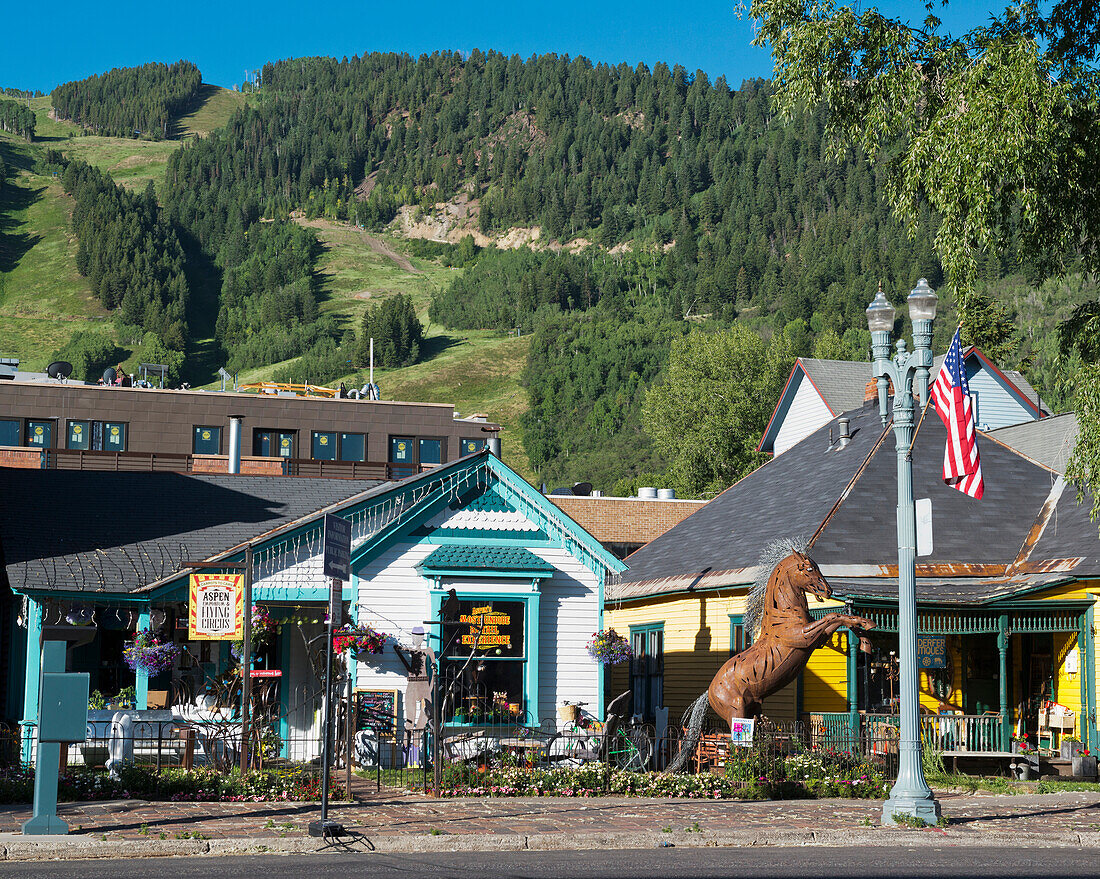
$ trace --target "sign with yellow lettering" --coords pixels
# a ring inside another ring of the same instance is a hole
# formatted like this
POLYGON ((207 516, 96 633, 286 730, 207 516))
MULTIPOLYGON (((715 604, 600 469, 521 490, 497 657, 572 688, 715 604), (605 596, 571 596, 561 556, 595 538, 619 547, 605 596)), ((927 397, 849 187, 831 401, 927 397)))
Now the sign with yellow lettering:
POLYGON ((189 640, 240 640, 243 636, 243 574, 192 574, 190 578, 189 603, 189 640))
POLYGON ((524 602, 482 600, 460 600, 460 611, 457 623, 445 624, 445 643, 449 644, 447 656, 467 656, 472 652, 491 658, 514 658, 523 656, 524 602))
POLYGON ((918 668, 945 668, 947 656, 946 647, 946 635, 919 635, 917 641, 918 668))

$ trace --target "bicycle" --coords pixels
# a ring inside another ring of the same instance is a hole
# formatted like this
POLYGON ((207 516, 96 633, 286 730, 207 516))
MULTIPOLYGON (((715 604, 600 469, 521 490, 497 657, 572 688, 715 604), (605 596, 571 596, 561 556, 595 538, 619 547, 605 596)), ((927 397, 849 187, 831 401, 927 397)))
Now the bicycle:
POLYGON ((559 710, 559 717, 562 722, 560 729, 550 741, 547 751, 550 760, 556 760, 574 766, 593 761, 605 762, 616 768, 642 772, 650 766, 653 755, 653 741, 643 725, 633 718, 624 726, 622 717, 613 710, 622 705, 624 696, 620 696, 609 705, 608 721, 602 723, 583 709, 585 702, 564 702, 559 710))

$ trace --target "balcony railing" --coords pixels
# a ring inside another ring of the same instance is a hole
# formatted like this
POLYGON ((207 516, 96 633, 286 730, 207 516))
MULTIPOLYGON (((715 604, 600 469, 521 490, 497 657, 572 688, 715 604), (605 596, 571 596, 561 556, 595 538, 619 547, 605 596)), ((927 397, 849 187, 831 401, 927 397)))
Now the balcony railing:
MULTIPOLYGON (((997 714, 970 715, 952 714, 920 716, 922 741, 941 751, 983 753, 1003 752, 1001 717, 997 714)), ((810 717, 811 737, 822 746, 846 748, 853 742, 874 742, 870 750, 896 747, 900 717, 893 714, 856 714, 858 728, 853 736, 851 725, 853 716, 846 712, 812 713, 810 717)))
MULTIPOLYGON (((0 456, 0 466, 34 469, 129 472, 170 472, 203 474, 228 473, 228 456, 132 451, 116 452, 67 449, 42 449, 27 447, 4 447, 0 456)), ((242 475, 259 475, 338 479, 396 481, 439 465, 420 465, 373 462, 339 461, 293 458, 241 456, 241 471, 242 475)))

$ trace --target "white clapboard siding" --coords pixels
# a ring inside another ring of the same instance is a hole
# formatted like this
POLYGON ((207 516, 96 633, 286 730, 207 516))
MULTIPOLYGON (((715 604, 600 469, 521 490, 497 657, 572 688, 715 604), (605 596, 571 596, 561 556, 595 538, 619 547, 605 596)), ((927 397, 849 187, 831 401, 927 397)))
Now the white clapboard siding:
POLYGON ((539 716, 544 728, 552 729, 556 725, 556 708, 563 700, 587 702, 589 711, 598 715, 598 675, 601 668, 587 653, 586 645, 598 627, 598 583, 596 575, 565 550, 549 549, 534 549, 535 553, 555 566, 555 575, 541 582, 540 597, 539 716))
POLYGON ((776 457, 830 421, 833 415, 811 381, 799 369, 800 383, 788 410, 776 435, 773 445, 776 457))
POLYGON ((288 757, 293 760, 308 761, 320 754, 321 716, 321 686, 313 674, 306 651, 306 640, 322 634, 325 628, 323 623, 302 623, 292 626, 288 638, 289 654, 288 661, 284 663, 285 673, 282 683, 286 688, 288 736, 288 757))

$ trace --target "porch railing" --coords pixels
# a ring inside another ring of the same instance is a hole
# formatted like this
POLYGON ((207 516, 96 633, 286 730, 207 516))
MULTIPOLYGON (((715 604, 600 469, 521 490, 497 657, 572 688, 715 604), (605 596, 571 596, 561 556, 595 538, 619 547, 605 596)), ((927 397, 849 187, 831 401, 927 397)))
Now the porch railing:
MULTIPOLYGON (((921 739, 940 751, 962 751, 978 753, 992 753, 1004 750, 1001 740, 1001 717, 993 714, 973 715, 921 715, 921 739)), ((876 747, 889 747, 889 740, 897 738, 901 718, 893 714, 864 714, 852 715, 847 712, 810 713, 811 735, 816 744, 826 747, 845 747, 851 741, 874 742, 876 747), (857 718, 858 730, 852 730, 852 717, 857 718)))

